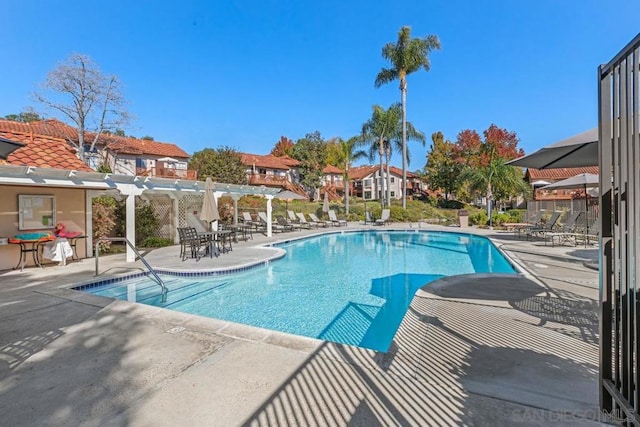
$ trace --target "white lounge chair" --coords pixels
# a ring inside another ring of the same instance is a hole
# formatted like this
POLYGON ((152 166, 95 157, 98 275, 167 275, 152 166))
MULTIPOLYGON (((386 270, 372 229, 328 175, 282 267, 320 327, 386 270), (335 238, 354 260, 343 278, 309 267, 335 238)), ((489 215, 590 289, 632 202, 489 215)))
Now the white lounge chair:
POLYGON ((299 212, 300 213, 295 213, 299 220, 299 223, 304 227, 308 228, 321 226, 322 225, 314 221, 313 222, 307 221, 303 213, 299 212))
POLYGON ((322 227, 326 227, 332 223, 325 221, 318 219, 318 218, 315 214, 311 213, 310 212, 309 216, 312 220, 314 222, 320 226, 322 227))
POLYGON ((377 219, 374 223, 374 225, 384 225, 390 222, 390 210, 388 209, 383 209, 381 214, 381 218, 377 219))
POLYGON ((330 219, 334 226, 336 225, 339 226, 347 226, 347 221, 342 219, 338 219, 335 213, 335 211, 331 210, 329 210, 328 213, 330 219))

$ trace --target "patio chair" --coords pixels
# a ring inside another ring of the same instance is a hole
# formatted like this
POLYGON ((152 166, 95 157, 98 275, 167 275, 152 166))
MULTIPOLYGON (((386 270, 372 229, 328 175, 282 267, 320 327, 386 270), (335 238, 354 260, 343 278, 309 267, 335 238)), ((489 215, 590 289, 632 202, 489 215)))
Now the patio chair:
MULTIPOLYGON (((266 231, 268 224, 268 219, 266 213, 267 212, 258 212, 258 216, 265 230, 266 231)), ((285 227, 277 223, 276 223, 271 222, 271 227, 273 232, 281 232, 288 231, 288 228, 285 227)))
POLYGON ((289 210, 287 210, 288 220, 293 223, 298 223, 300 222, 299 219, 294 212, 295 211, 289 210))
POLYGON ((544 233, 553 232, 555 229, 557 222, 559 218, 562 214, 562 212, 555 211, 551 216, 544 224, 538 227, 533 227, 527 230, 527 241, 529 237, 533 238, 540 237, 544 235, 544 233))
POLYGON ((311 213, 308 213, 309 217, 311 218, 313 222, 324 228, 325 227, 329 226, 327 225, 332 225, 332 223, 328 221, 320 220, 315 214, 311 213))
POLYGON ((508 231, 510 229, 519 236, 524 232, 530 229, 542 226, 541 222, 542 216, 544 212, 542 211, 537 211, 528 222, 518 223, 506 223, 504 224, 508 231))
POLYGON ((242 212, 242 220, 243 224, 247 225, 253 228, 257 231, 261 224, 259 221, 254 221, 249 212, 242 212))
POLYGON ((572 243, 575 245, 576 241, 575 237, 578 220, 582 214, 582 212, 575 212, 567 218, 560 231, 554 232, 543 232, 542 236, 545 240, 545 246, 549 240, 554 247, 557 240, 557 244, 572 243))
POLYGON ((204 244, 206 250, 208 250, 208 246, 198 234, 197 230, 192 227, 186 227, 182 228, 181 245, 181 257, 184 262, 188 257, 199 259, 204 253, 202 250, 204 244))
POLYGON ((300 225, 291 223, 281 215, 277 215, 276 218, 277 224, 283 227, 285 232, 286 231, 293 231, 298 230, 300 229, 300 225))
POLYGON ((329 218, 333 225, 336 226, 347 226, 347 221, 342 219, 338 219, 334 210, 329 210, 328 212, 329 218))
POLYGON ((365 211, 364 225, 374 224, 374 220, 372 216, 370 211, 365 211))
POLYGON ((308 228, 309 229, 312 227, 318 227, 321 225, 313 221, 311 222, 306 220, 306 219, 303 213, 299 212, 300 213, 296 213, 296 215, 299 219, 299 223, 304 227, 308 228))
POLYGON ((390 222, 390 209, 383 209, 381 214, 381 218, 377 219, 374 223, 374 225, 385 225, 390 222))

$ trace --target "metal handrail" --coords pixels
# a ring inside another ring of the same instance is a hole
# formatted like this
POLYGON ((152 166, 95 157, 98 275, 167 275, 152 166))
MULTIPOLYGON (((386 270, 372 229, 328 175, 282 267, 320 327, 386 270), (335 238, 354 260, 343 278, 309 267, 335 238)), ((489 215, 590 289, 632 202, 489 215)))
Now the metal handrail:
POLYGON ((103 241, 116 241, 125 242, 133 251, 138 258, 149 271, 157 283, 161 287, 162 291, 162 302, 166 302, 167 289, 163 281, 138 251, 135 247, 127 238, 121 237, 101 237, 95 240, 95 276, 98 276, 99 272, 99 243, 103 241))

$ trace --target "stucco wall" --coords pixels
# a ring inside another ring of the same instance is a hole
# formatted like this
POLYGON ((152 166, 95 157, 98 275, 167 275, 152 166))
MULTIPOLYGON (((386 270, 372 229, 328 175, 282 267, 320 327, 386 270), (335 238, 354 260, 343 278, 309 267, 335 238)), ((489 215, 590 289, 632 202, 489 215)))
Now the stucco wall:
MULTIPOLYGON (((0 185, 0 237, 10 237, 27 231, 20 231, 18 225, 18 194, 51 195, 55 196, 56 206, 56 221, 64 223, 68 231, 86 231, 85 212, 85 190, 81 189, 26 186, 20 186, 0 185)), ((8 244, 10 245, 0 245, 0 270, 12 269, 18 263, 20 255, 19 245, 8 244)), ((79 239, 77 246, 77 255, 82 258, 86 255, 86 239, 79 239)), ((32 255, 28 253, 27 266, 33 266, 32 255)), ((53 232, 53 227, 49 230, 53 232)))

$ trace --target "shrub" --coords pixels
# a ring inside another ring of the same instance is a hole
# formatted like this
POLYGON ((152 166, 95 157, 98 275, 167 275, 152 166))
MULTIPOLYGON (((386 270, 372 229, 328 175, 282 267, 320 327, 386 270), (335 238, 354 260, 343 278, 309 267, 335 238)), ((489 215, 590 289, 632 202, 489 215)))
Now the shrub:
POLYGON ((526 211, 527 210, 521 209, 513 209, 508 211, 505 213, 509 216, 509 220, 505 222, 520 223, 524 222, 524 215, 526 211))
POLYGON ((506 222, 509 222, 511 218, 509 214, 503 213, 493 213, 492 216, 492 225, 496 226, 500 226, 506 222))
MULTIPOLYGON (((109 237, 116 224, 116 212, 118 208, 118 203, 113 197, 95 197, 92 202, 92 216, 93 238, 96 239, 103 237, 109 237)), ((111 246, 111 242, 107 241, 98 243, 101 251, 107 250, 111 246)))
POLYGON ((153 237, 148 237, 142 241, 139 246, 147 248, 156 248, 170 246, 174 243, 171 239, 151 236, 153 237))
POLYGON ((479 210, 469 215, 469 220, 470 224, 475 225, 482 226, 487 225, 488 221, 488 217, 486 212, 483 210, 479 210))
POLYGON ((438 207, 445 209, 462 209, 466 206, 461 202, 457 200, 448 200, 440 199, 438 203, 438 207))
POLYGON ((146 204, 136 208, 136 215, 135 219, 136 227, 136 245, 139 245, 148 238, 153 237, 159 225, 159 220, 156 215, 154 210, 150 205, 146 204))

